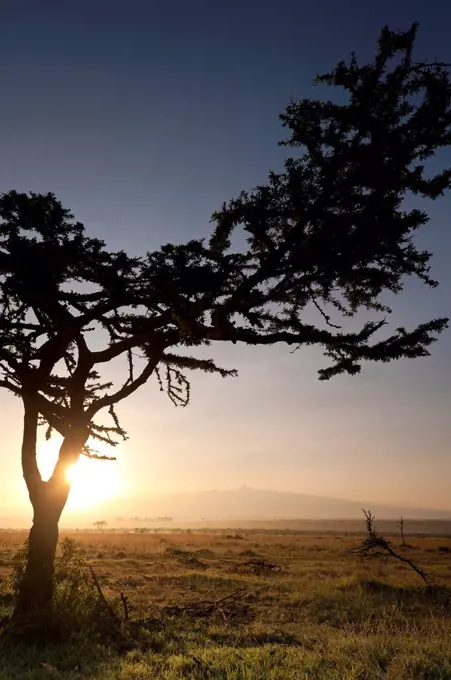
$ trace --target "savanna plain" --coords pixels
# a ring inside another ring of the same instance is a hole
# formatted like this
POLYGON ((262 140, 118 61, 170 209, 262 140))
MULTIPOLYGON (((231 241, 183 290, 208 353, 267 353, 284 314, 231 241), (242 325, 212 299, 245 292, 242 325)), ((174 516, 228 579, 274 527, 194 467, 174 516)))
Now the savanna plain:
MULTIPOLYGON (((389 538, 399 554, 421 565, 429 577, 425 584, 409 566, 396 560, 361 560, 352 552, 364 538, 363 534, 322 534, 277 530, 217 530, 197 532, 189 530, 145 533, 91 532, 62 533, 56 572, 57 592, 52 637, 25 647, 10 637, 0 640, 0 680, 40 680, 46 678, 108 680, 203 678, 259 680, 339 680, 439 680, 451 678, 451 538, 406 537, 405 548, 397 536, 389 538)), ((21 548, 27 534, 5 530, 0 533, 1 615, 7 615, 11 606, 14 575, 21 566, 21 548)))

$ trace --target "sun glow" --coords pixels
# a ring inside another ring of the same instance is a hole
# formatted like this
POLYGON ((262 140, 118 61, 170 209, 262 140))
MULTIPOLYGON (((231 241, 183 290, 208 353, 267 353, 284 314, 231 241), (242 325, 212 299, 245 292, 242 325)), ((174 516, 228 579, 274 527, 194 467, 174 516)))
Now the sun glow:
MULTIPOLYGON (((121 491, 121 485, 117 462, 113 461, 89 459, 82 455, 77 463, 67 470, 67 477, 71 485, 71 489, 67 505, 68 509, 78 510, 93 507, 115 496, 121 491)), ((61 442, 56 437, 42 444, 38 450, 38 462, 42 477, 45 481, 50 477, 57 459, 61 442)), ((98 452, 111 455, 111 451, 106 450, 98 452)))
POLYGON ((68 507, 76 509, 94 506, 99 503, 117 495, 119 488, 119 480, 117 472, 117 463, 114 461, 102 461, 90 459, 82 456, 76 465, 72 466, 67 472, 68 479, 71 483, 71 490, 68 503, 68 507))

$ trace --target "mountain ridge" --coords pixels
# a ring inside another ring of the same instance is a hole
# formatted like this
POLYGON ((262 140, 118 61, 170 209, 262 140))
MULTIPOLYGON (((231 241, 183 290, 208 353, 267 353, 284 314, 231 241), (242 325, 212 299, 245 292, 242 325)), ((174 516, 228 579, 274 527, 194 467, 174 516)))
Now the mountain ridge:
POLYGON ((132 513, 148 517, 169 516, 179 520, 216 520, 239 519, 246 520, 305 519, 362 519, 362 508, 369 509, 380 519, 396 519, 402 515, 407 519, 436 519, 451 520, 451 510, 441 510, 413 507, 403 504, 392 504, 374 503, 368 500, 359 502, 350 500, 301 493, 259 489, 245 485, 237 489, 222 490, 214 489, 195 492, 183 492, 164 494, 147 499, 131 499, 120 504, 116 502, 116 508, 123 514, 127 506, 131 509, 132 503, 136 510, 132 513), (141 510, 137 514, 138 504, 141 510))

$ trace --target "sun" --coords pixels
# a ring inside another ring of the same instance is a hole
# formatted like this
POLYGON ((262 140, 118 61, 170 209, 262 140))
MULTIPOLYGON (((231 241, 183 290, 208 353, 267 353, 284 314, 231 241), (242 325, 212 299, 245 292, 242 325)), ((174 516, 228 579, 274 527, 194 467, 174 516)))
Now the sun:
POLYGON ((71 484, 71 489, 68 502, 68 508, 80 509, 94 506, 117 495, 120 487, 119 478, 117 471, 117 463, 114 461, 101 461, 87 458, 82 456, 76 465, 72 466, 67 472, 67 476, 71 484))
MULTIPOLYGON (((82 455, 78 462, 67 471, 67 477, 71 484, 71 489, 67 505, 68 509, 77 510, 88 509, 104 502, 119 494, 121 487, 117 461, 89 459, 82 455)), ((61 441, 59 437, 52 437, 49 441, 43 442, 38 448, 38 461, 41 474, 44 480, 48 479, 51 475, 56 462, 61 441)), ((106 450, 98 453, 112 453, 106 450)))

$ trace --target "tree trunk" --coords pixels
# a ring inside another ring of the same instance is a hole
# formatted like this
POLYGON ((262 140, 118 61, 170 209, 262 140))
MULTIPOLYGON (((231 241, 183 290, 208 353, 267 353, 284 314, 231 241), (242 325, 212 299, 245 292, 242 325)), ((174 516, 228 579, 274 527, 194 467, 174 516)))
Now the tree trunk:
POLYGON ((28 554, 26 568, 20 583, 16 600, 15 615, 28 614, 33 611, 46 609, 50 604, 53 596, 53 586, 54 564, 58 540, 58 525, 60 514, 59 509, 51 498, 44 498, 35 510, 33 523, 28 540, 28 554))
POLYGON ((36 448, 38 417, 38 403, 34 394, 24 396, 24 427, 22 447, 22 463, 23 473, 34 512, 33 523, 28 540, 28 553, 25 571, 18 587, 14 615, 19 617, 50 606, 53 596, 54 565, 58 539, 58 523, 67 501, 70 489, 70 483, 67 477, 67 470, 78 461, 82 448, 87 440, 89 433, 85 424, 73 423, 70 432, 64 438, 60 448, 58 459, 51 477, 47 482, 42 480, 37 463, 36 448))

